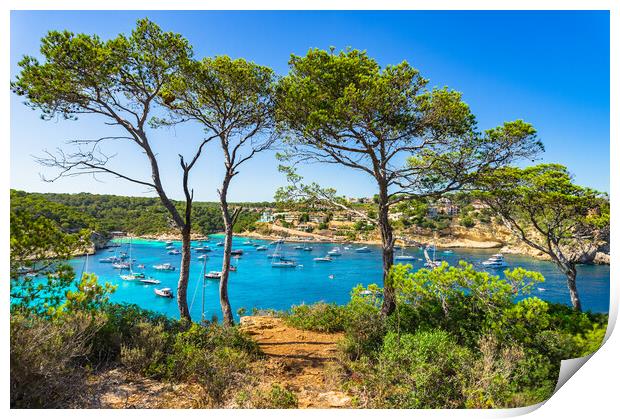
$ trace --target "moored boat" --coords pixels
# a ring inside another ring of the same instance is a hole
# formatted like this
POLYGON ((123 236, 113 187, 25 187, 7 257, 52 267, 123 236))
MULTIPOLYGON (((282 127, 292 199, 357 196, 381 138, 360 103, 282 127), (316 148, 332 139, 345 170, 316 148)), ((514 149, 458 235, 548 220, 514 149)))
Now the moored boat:
POLYGON ((332 250, 328 251, 327 255, 328 254, 330 256, 341 256, 342 254, 340 250, 340 248, 333 248, 332 250))
POLYGON ((323 257, 317 257, 313 259, 316 262, 331 262, 333 259, 331 257, 327 256, 323 257))
POLYGON ((493 254, 489 259, 488 259, 481 264, 484 266, 495 268, 499 268, 506 267, 507 265, 504 259, 504 258, 503 254, 493 254))
POLYGON ((369 253, 370 251, 370 250, 367 246, 363 246, 363 247, 355 249, 355 252, 360 253, 369 253))
POLYGON ((172 298, 173 296, 173 294, 170 288, 163 288, 161 289, 155 289, 154 291, 156 295, 167 298, 172 298))
POLYGON ((170 255, 180 255, 181 253, 181 251, 177 249, 173 249, 175 250, 171 250, 167 252, 170 255))
POLYGON ((222 272, 218 271, 211 271, 204 275, 206 279, 220 279, 222 275, 222 272))
POLYGON ((149 285, 153 284, 160 284, 161 282, 161 281, 151 278, 147 278, 145 279, 141 279, 139 280, 141 283, 149 285))
POLYGON ((169 263, 164 263, 162 264, 158 264, 153 266, 154 269, 162 271, 174 271, 175 269, 176 268, 169 263))

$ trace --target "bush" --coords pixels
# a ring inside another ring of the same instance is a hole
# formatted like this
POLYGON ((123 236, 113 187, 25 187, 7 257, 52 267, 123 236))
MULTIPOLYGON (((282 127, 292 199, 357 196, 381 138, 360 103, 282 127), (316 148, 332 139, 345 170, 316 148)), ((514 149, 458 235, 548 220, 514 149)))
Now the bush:
POLYGON ((120 358, 123 365, 131 371, 138 372, 150 377, 161 377, 165 375, 165 359, 170 343, 170 335, 165 331, 162 323, 157 324, 141 321, 135 325, 131 334, 132 338, 131 344, 121 344, 120 358))
POLYGON ((471 228, 475 226, 475 222, 473 218, 471 216, 467 215, 467 216, 462 217, 460 221, 460 225, 467 228, 471 228))
POLYGON ((289 313, 285 313, 284 318, 285 322, 290 325, 299 329, 316 331, 321 332, 339 332, 343 331, 347 322, 347 315, 345 307, 334 304, 329 304, 322 302, 311 305, 301 305, 292 307, 289 313))
POLYGON ((54 319, 44 318, 31 313, 12 312, 10 320, 10 383, 11 387, 10 400, 11 408, 50 408, 67 407, 71 402, 75 402, 76 395, 82 395, 85 384, 85 363, 91 350, 92 337, 101 326, 103 320, 101 316, 89 313, 73 312, 54 319))
POLYGON ((345 337, 341 344, 342 351, 351 359, 357 359, 363 356, 371 353, 381 346, 386 330, 385 318, 380 314, 381 300, 381 295, 377 286, 371 285, 366 291, 360 286, 356 287, 352 292, 352 297, 350 302, 346 305, 347 321, 345 332, 345 337), (371 292, 368 294, 362 294, 362 291, 371 292))
POLYGON ((362 407, 379 408, 454 408, 462 405, 461 386, 461 379, 463 372, 472 359, 472 355, 468 349, 458 345, 453 337, 441 329, 401 335, 391 332, 387 334, 375 360, 365 357, 350 365, 355 379, 349 382, 348 387, 356 396, 362 407))
POLYGON ((266 409, 293 409, 298 407, 298 401, 295 394, 279 384, 272 384, 272 385, 269 391, 256 390, 250 393, 246 391, 240 393, 237 398, 237 402, 240 406, 245 408, 266 409))

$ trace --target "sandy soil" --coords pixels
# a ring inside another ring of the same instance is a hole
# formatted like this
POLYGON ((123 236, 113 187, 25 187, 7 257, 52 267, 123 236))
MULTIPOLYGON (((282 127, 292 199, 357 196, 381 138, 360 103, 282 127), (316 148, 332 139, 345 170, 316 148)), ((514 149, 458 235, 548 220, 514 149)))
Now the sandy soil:
POLYGON ((297 395, 300 408, 321 408, 350 407, 351 399, 345 393, 335 390, 339 387, 330 379, 330 371, 335 367, 336 345, 343 335, 336 333, 332 334, 300 330, 286 325, 282 319, 266 316, 250 316, 241 318, 241 328, 253 337, 267 357, 263 381, 278 383, 284 386, 297 395))

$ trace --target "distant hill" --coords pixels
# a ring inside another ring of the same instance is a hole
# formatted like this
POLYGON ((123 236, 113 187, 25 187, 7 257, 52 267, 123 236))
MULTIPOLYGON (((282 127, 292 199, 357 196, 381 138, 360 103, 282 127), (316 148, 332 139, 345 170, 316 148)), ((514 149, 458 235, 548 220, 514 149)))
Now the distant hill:
MULTIPOLYGON (((22 210, 54 220, 66 231, 71 231, 87 228, 105 235, 112 231, 123 231, 136 235, 157 234, 167 232, 175 228, 171 219, 158 198, 114 196, 85 193, 68 194, 44 193, 33 193, 11 190, 11 210, 22 210)), ((223 229, 219 204, 214 202, 193 202, 194 231, 204 234, 216 232, 223 229)), ((238 203, 245 208, 239 216, 235 229, 237 232, 254 229, 254 221, 259 220, 261 208, 272 206, 269 202, 260 203, 238 203)), ((173 201, 178 208, 184 208, 184 202, 173 201)))

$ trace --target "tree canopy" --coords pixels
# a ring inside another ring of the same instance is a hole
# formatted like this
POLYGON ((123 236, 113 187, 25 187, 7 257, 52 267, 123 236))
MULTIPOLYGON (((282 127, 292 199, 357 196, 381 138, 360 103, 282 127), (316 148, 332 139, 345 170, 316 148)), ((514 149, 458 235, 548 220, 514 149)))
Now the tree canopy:
POLYGON ((600 232, 609 227, 609 201, 597 191, 574 184, 572 177, 565 166, 557 164, 542 164, 526 168, 506 167, 487 174, 479 180, 480 191, 477 195, 488 204, 510 230, 514 232, 523 242, 549 256, 568 277, 568 285, 573 306, 579 310, 581 306, 576 286, 576 265, 584 253, 595 248, 595 244, 601 240, 600 232))

